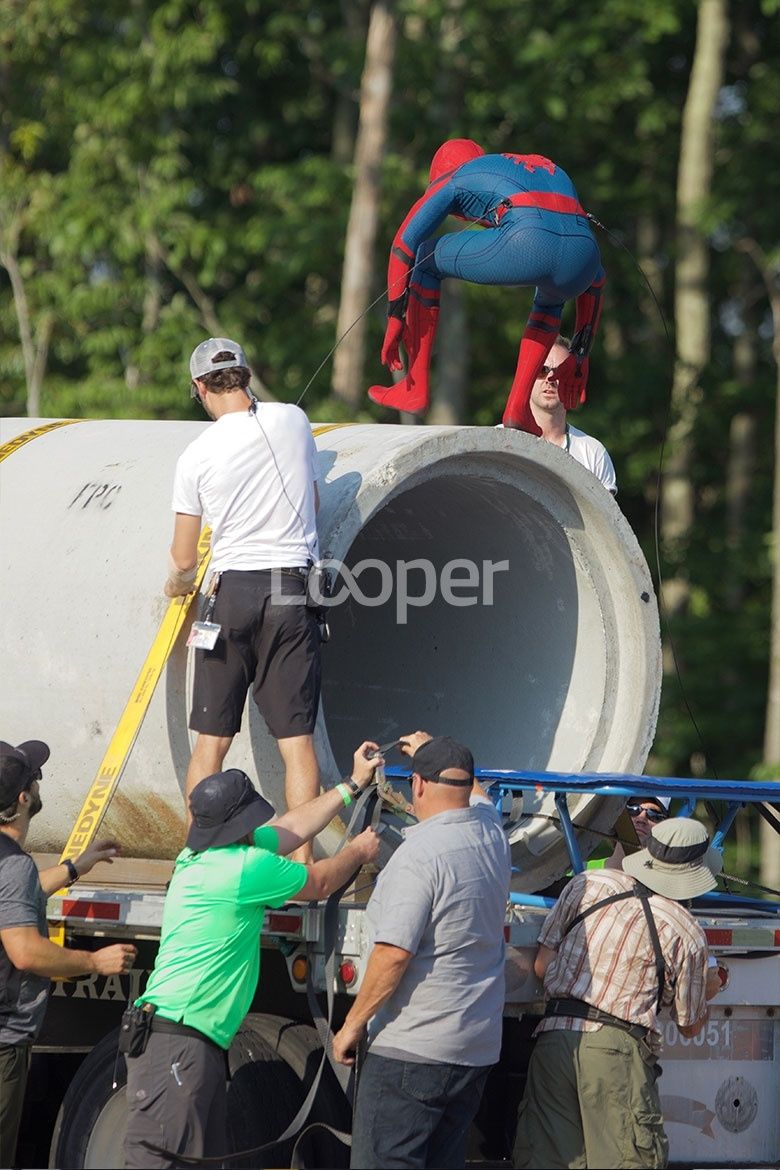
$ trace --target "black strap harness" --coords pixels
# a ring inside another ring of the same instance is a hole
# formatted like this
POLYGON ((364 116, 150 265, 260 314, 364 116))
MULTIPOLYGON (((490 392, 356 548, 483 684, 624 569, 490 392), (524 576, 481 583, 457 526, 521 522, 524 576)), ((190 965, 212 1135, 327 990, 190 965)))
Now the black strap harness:
MULTIPOLYGON (((601 899, 574 917, 564 932, 563 938, 576 926, 592 914, 606 906, 632 898, 639 899, 646 921, 654 954, 658 988, 656 1011, 660 1010, 665 989, 666 977, 666 966, 656 925, 649 902, 652 891, 638 882, 632 889, 601 899)), ((550 1000, 547 1005, 545 1015, 550 1016, 566 1016, 616 1026, 639 1039, 645 1039, 650 1029, 615 1016, 584 1001, 572 998, 563 997, 550 1000)))

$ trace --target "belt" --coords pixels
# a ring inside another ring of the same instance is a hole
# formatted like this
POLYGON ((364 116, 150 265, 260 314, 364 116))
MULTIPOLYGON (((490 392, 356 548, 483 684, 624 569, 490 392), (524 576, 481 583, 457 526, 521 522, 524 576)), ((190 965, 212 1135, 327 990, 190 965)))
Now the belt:
POLYGON ((221 572, 220 576, 227 579, 233 576, 240 576, 245 578, 250 576, 271 574, 277 572, 294 575, 305 579, 308 573, 308 568, 300 566, 275 566, 270 568, 249 570, 239 569, 228 569, 221 572))
POLYGON ((557 998, 549 1001, 546 1007, 545 1017, 559 1017, 563 1016, 586 1020, 616 1027, 626 1032, 636 1040, 645 1040, 649 1034, 650 1029, 615 1016, 581 1000, 573 998, 557 998))
POLYGON ((188 1025, 170 1020, 155 1013, 151 1021, 151 1032, 188 1036, 202 1041, 211 1046, 223 1054, 227 1051, 209 1037, 199 1030, 188 1025))
POLYGON ((506 212, 514 207, 530 207, 565 214, 587 217, 587 213, 578 201, 571 197, 551 192, 535 191, 537 192, 520 192, 508 197, 500 202, 492 212, 496 225, 500 222, 506 212))

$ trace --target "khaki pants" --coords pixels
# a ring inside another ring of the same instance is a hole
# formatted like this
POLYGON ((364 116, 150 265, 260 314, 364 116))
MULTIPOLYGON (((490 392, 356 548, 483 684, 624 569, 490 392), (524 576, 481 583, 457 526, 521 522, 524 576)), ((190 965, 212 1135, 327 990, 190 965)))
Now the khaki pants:
POLYGON ((15 1157, 18 1132, 31 1056, 31 1044, 26 1043, 18 1044, 0 1044, 0 1168, 10 1168, 16 1166, 15 1157))
POLYGON ((562 1029, 541 1033, 532 1056, 524 1098, 520 1106, 513 1165, 530 1170, 586 1170, 660 1170, 667 1165, 668 1145, 663 1126, 654 1064, 646 1059, 644 1045, 621 1029, 606 1025, 591 1033, 562 1029))

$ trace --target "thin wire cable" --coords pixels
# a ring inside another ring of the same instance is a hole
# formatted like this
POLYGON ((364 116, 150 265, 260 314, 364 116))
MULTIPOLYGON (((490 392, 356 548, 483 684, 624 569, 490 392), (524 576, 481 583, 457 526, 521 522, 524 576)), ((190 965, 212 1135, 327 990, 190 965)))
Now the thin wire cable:
POLYGON ((288 493, 286 484, 273 447, 259 416, 260 402, 252 395, 250 401, 249 412, 255 420, 262 433, 272 459, 283 494, 298 520, 305 545, 312 562, 316 564, 319 559, 319 550, 313 551, 308 537, 308 533, 303 519, 299 510, 288 493))
POLYGON ((389 286, 385 289, 372 301, 365 308, 339 337, 315 370, 297 400, 296 405, 300 406, 301 402, 319 373, 341 343, 351 331, 384 297, 392 292, 398 284, 407 282, 416 268, 430 258, 431 252, 418 260, 389 286))
MULTIPOLYGON (((703 754, 709 760, 714 779, 719 780, 718 772, 707 751, 703 735, 693 712, 684 686, 675 643, 668 614, 663 597, 663 578, 660 555, 660 507, 662 476, 667 438, 670 427, 672 411, 672 395, 670 390, 666 411, 659 454, 653 517, 654 550, 658 587, 659 610, 664 621, 676 676, 683 704, 696 734, 703 754)), ((674 360, 674 349, 671 334, 665 313, 646 274, 630 249, 591 213, 587 213, 587 218, 607 235, 611 242, 625 251, 640 274, 656 307, 663 327, 668 348, 674 360)), ((685 389, 685 394, 693 389, 698 379, 698 372, 685 389)))

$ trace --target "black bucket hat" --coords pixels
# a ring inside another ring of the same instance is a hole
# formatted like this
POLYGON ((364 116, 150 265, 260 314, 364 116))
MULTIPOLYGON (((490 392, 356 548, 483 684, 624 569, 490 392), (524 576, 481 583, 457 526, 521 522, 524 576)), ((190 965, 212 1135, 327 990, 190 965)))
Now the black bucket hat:
POLYGON ((193 819, 186 841, 187 847, 198 852, 210 848, 234 843, 276 816, 273 806, 258 793, 248 776, 240 769, 230 769, 205 778, 197 784, 190 795, 189 801, 193 819))

